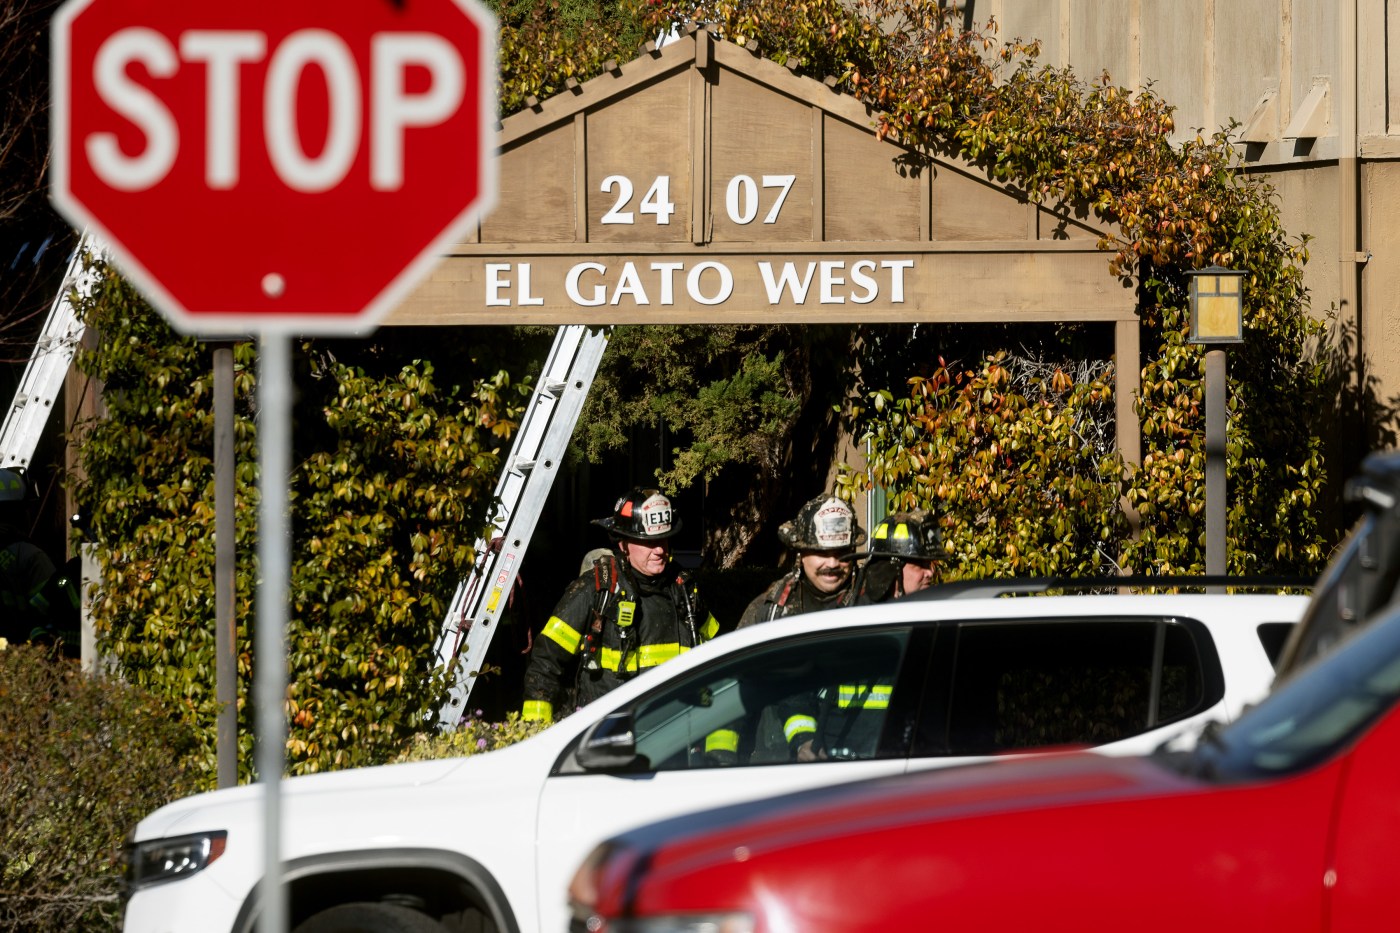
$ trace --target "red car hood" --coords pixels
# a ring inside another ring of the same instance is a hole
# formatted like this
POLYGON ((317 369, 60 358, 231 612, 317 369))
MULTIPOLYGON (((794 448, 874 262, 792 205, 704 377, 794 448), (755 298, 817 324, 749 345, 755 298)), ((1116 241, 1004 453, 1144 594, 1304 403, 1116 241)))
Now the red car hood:
POLYGON ((621 838, 648 856, 653 870, 718 854, 727 858, 738 845, 757 855, 764 848, 800 845, 807 839, 876 830, 883 826, 951 820, 979 815, 1141 796, 1191 792, 1202 786, 1145 758, 1108 757, 1087 752, 1022 758, 949 769, 940 769, 831 787, 699 813, 640 829, 621 838))
POLYGON ((1316 916, 1318 884, 1298 885, 1297 878, 1320 879, 1327 811, 1334 796, 1336 769, 1330 766, 1292 780, 1228 785, 1212 784, 1176 773, 1159 760, 1074 753, 1019 759, 850 784, 683 817, 618 836, 597 882, 602 906, 637 915, 712 910, 780 911, 783 920, 762 929, 891 930, 935 908, 957 930, 992 905, 1029 928, 1052 907, 1070 924, 1088 888, 1126 904, 1151 905, 1173 923, 1185 922, 1169 886, 1180 883, 1197 902, 1243 923, 1259 903, 1270 903, 1278 916, 1316 916), (1017 878, 1016 896, 1007 895, 1006 878, 1017 878))

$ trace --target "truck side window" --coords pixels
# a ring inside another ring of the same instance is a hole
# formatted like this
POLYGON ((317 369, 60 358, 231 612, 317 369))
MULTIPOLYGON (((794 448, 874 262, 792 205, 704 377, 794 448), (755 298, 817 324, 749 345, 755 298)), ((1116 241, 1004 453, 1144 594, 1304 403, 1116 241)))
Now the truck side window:
MULTIPOLYGON (((1128 738, 1189 715, 1216 701, 1216 679, 1208 676, 1192 630, 1174 619, 1112 619, 1075 621, 1034 620, 969 623, 959 627, 948 712, 948 754, 974 755, 1066 745, 1097 745, 1128 738)), ((1208 657, 1216 662, 1212 645, 1208 657)))

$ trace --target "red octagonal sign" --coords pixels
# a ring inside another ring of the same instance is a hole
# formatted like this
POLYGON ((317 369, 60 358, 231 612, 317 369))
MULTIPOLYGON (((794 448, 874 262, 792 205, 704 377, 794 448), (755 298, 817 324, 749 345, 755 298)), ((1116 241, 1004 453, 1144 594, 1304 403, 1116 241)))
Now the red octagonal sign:
POLYGON ((121 266, 176 326, 189 333, 265 332, 352 333, 369 330, 489 208, 494 196, 495 20, 476 0, 243 0, 227 4, 180 0, 69 0, 53 19, 53 199, 70 220, 103 236, 121 266))

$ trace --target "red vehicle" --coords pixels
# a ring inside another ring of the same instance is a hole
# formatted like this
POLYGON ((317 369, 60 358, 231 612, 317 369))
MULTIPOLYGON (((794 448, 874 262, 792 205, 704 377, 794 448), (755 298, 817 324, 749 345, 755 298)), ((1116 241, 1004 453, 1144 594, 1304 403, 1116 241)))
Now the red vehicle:
POLYGON ((1363 933, 1400 928, 1400 709, 1400 609, 1392 608, 1325 657, 1296 673, 1266 700, 1227 727, 1208 731, 1194 749, 1125 759, 1073 752, 866 781, 714 810, 647 826, 604 842, 587 858, 570 887, 574 931, 593 933, 758 933, 939 931, 1125 931, 1238 931, 1363 933))

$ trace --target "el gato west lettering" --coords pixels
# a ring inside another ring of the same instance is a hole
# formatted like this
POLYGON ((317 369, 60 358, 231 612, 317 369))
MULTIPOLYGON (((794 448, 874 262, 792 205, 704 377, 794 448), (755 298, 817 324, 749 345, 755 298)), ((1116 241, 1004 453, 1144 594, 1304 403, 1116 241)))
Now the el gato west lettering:
POLYGON ((484 267, 484 302, 487 307, 555 306, 565 303, 580 307, 616 307, 673 306, 679 301, 702 305, 721 305, 732 299, 778 306, 828 305, 881 303, 900 304, 905 301, 906 274, 914 267, 914 259, 843 258, 814 260, 688 261, 665 259, 615 262, 583 261, 564 268, 529 262, 487 262, 484 267))

